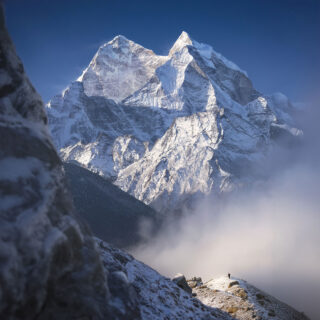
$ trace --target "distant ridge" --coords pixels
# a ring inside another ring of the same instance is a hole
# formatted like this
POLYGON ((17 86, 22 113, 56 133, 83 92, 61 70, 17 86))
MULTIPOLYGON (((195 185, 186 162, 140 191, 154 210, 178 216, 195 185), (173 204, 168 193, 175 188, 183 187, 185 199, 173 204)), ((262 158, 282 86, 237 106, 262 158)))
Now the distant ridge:
POLYGON ((159 216, 156 211, 128 194, 117 187, 107 180, 88 170, 72 163, 64 163, 65 172, 72 194, 76 211, 90 226, 96 236, 120 248, 127 248, 136 244, 144 240, 143 236, 140 232, 140 227, 148 228, 151 233, 158 224, 158 220, 159 216))

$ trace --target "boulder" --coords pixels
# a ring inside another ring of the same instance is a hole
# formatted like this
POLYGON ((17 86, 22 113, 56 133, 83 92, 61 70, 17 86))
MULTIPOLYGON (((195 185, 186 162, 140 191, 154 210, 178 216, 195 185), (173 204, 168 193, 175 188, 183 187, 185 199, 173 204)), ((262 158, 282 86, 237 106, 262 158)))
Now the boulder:
POLYGON ((232 292, 234 295, 238 296, 244 300, 246 300, 248 298, 248 294, 247 294, 246 290, 245 290, 242 288, 238 288, 232 292))
POLYGON ((192 288, 198 287, 203 285, 203 283, 201 277, 194 277, 189 280, 187 280, 188 285, 192 288))
POLYGON ((231 306, 227 308, 227 312, 233 314, 231 313, 236 313, 239 309, 239 308, 235 306, 231 306))
POLYGON ((193 289, 193 288, 197 287, 197 282, 192 280, 188 280, 187 282, 189 286, 189 287, 193 289))
POLYGON ((182 274, 178 274, 171 280, 175 283, 182 289, 187 292, 187 293, 192 294, 192 290, 190 286, 188 284, 184 275, 182 274))
POLYGON ((237 281, 231 281, 228 286, 228 288, 231 288, 232 286, 239 285, 239 282, 237 281))

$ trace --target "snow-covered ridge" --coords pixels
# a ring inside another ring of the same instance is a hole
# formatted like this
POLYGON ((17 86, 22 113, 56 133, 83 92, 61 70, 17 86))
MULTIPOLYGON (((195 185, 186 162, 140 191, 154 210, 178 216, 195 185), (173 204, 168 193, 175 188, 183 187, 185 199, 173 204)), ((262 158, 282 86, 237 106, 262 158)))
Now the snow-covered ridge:
POLYGON ((235 319, 241 320, 258 319, 291 320, 291 319, 302 320, 306 320, 309 318, 302 313, 296 310, 243 280, 232 277, 230 279, 226 276, 220 276, 222 277, 215 278, 201 285, 194 287, 193 291, 201 302, 208 306, 218 308, 230 314, 235 319))
POLYGON ((175 52, 179 51, 184 47, 189 45, 194 47, 200 52, 201 56, 205 58, 210 61, 212 57, 212 55, 216 56, 216 58, 221 60, 228 68, 236 70, 241 72, 247 76, 248 76, 246 72, 238 67, 236 64, 226 58, 221 54, 215 51, 211 46, 206 44, 200 43, 190 38, 189 34, 187 32, 183 31, 171 49, 170 48, 169 56, 172 56, 175 52))
POLYGON ((122 287, 129 287, 134 288, 137 294, 136 300, 141 312, 141 319, 212 319, 227 320, 231 319, 246 320, 265 319, 284 320, 309 320, 304 314, 255 287, 243 280, 232 277, 230 279, 226 276, 215 278, 203 284, 200 277, 195 277, 184 283, 173 281, 160 275, 159 273, 122 250, 117 249, 96 238, 104 266, 113 277, 121 279, 122 287))
MULTIPOLYGON (((234 319, 226 312, 205 305, 188 293, 181 289, 171 280, 161 275, 150 267, 139 261, 127 253, 114 247, 96 238, 98 246, 104 266, 110 275, 115 279, 111 285, 111 293, 112 291, 112 284, 115 283, 120 290, 128 292, 127 295, 134 293, 135 300, 140 312, 139 317, 129 319, 134 319, 151 320, 156 319, 163 320, 168 319, 172 320, 187 319, 228 320, 234 319)), ((119 299, 117 296, 113 303, 119 304, 119 299)), ((123 293, 122 297, 126 297, 123 293)))
POLYGON ((154 52, 120 36, 101 46, 89 65, 78 80, 74 82, 60 95, 55 96, 47 106, 50 129, 63 161, 75 160, 81 165, 110 179, 123 190, 159 210, 164 212, 180 208, 187 202, 204 194, 226 192, 255 181, 250 169, 266 157, 276 138, 284 134, 294 137, 301 135, 290 114, 293 107, 287 97, 281 94, 266 96, 256 91, 246 73, 237 66, 213 50, 211 46, 195 42, 186 32, 182 32, 167 56, 158 56, 154 52))
POLYGON ((76 80, 83 83, 86 95, 91 96, 105 96, 117 102, 119 102, 143 86, 149 80, 153 73, 155 68, 167 61, 167 57, 156 56, 153 51, 146 49, 123 36, 119 35, 109 42, 101 46, 89 65, 83 72, 81 76, 76 80))

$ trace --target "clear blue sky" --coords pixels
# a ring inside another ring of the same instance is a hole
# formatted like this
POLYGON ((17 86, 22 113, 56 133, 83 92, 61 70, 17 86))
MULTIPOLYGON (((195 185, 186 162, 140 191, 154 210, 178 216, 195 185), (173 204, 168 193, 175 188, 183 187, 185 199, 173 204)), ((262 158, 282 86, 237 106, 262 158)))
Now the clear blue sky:
POLYGON ((198 0, 192 1, 168 0, 146 1, 134 0, 128 1, 118 0, 6 0, 7 26, 31 80, 46 102, 63 89, 73 80, 77 78, 88 64, 101 44, 120 34, 160 54, 166 54, 180 33, 185 30, 197 41, 210 44, 215 49, 247 71, 256 88, 264 93, 283 92, 295 101, 302 101, 320 89, 320 0, 198 0))

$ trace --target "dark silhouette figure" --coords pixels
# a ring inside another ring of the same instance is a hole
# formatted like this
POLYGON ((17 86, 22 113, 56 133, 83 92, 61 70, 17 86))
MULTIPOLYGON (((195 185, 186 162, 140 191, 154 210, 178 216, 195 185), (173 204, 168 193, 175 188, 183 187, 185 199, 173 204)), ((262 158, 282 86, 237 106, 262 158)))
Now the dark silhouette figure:
POLYGON ((229 280, 231 275, 229 272, 228 275, 229 280))

